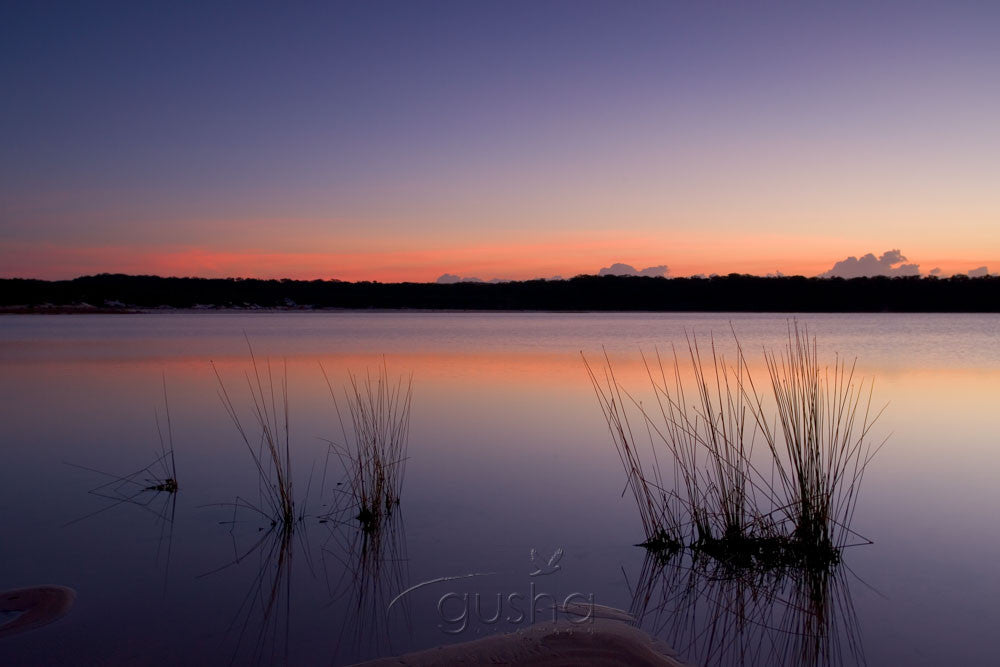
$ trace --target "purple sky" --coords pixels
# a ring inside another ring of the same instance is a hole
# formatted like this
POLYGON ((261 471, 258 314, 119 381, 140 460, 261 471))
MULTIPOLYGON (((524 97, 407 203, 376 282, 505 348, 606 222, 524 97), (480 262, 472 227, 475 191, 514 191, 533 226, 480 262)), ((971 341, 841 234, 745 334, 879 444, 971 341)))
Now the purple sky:
POLYGON ((666 264, 679 273, 744 271, 820 273, 846 257, 897 248, 920 266, 962 270, 1000 261, 1000 38, 1000 5, 992 3, 428 2, 294 3, 59 3, 21 2, 0 8, 0 274, 67 278, 82 272, 112 271, 432 280, 442 273, 515 277, 592 272, 617 260, 641 267, 666 264))

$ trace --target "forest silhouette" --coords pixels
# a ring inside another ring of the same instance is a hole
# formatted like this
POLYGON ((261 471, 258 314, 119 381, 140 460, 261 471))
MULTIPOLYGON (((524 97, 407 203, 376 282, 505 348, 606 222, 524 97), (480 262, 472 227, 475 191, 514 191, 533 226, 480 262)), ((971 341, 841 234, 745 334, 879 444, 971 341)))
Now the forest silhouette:
POLYGON ((73 307, 105 310, 171 308, 296 308, 588 311, 862 312, 1000 312, 1000 277, 884 277, 852 278, 761 277, 741 274, 703 278, 667 278, 581 275, 567 280, 536 280, 493 283, 393 283, 316 280, 168 277, 101 274, 68 280, 0 279, 0 306, 7 310, 41 311, 73 307))

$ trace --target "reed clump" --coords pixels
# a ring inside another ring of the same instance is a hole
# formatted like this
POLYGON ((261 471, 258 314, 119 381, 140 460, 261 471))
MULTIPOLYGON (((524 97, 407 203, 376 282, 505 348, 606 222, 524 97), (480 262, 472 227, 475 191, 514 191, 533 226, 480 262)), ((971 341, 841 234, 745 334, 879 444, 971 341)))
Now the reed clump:
POLYGON ((168 500, 160 510, 154 509, 154 498, 163 492, 171 496, 179 491, 170 409, 166 385, 165 375, 162 381, 165 418, 165 430, 158 410, 154 412, 159 448, 153 451, 155 458, 146 466, 128 474, 120 475, 66 461, 67 465, 101 475, 109 480, 89 490, 90 494, 112 501, 112 505, 69 522, 74 523, 119 504, 131 504, 143 507, 151 511, 166 523, 172 523, 172 504, 168 500))
POLYGON ((675 348, 671 364, 659 357, 642 359, 655 399, 649 408, 620 386, 606 353, 602 376, 583 359, 627 478, 627 486, 637 503, 646 539, 641 545, 665 558, 683 549, 695 550, 736 568, 834 567, 853 534, 850 527, 865 469, 881 445, 873 446, 869 431, 881 412, 871 411, 873 384, 855 378, 855 368, 838 357, 831 366, 820 365, 816 342, 805 329, 791 323, 784 351, 764 351, 769 383, 757 386, 735 331, 736 358, 727 362, 713 341, 705 353, 694 336, 687 336, 688 376, 675 348), (754 448, 766 447, 763 455, 755 455, 754 448))
POLYGON ((342 441, 329 441, 330 450, 339 459, 346 477, 346 491, 350 500, 348 507, 357 512, 355 517, 365 532, 376 532, 399 504, 406 465, 413 375, 391 379, 384 358, 383 363, 374 373, 369 370, 361 377, 350 372, 340 400, 325 370, 321 368, 333 401, 342 435, 342 441), (347 408, 342 409, 341 400, 347 408))
POLYGON ((154 413, 160 447, 160 455, 157 459, 162 471, 160 475, 148 481, 154 482, 145 490, 170 493, 175 493, 180 489, 178 485, 171 418, 166 383, 166 378, 163 374, 162 381, 166 427, 166 438, 164 435, 158 412, 154 413))

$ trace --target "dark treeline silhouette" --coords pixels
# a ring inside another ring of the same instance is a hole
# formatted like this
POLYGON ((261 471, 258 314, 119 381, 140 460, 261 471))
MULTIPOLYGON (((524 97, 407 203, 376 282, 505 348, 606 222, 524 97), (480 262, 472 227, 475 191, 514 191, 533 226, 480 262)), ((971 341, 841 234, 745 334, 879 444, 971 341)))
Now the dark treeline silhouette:
POLYGON ((790 277, 768 278, 736 274, 707 278, 663 278, 604 276, 580 276, 564 281, 537 280, 500 283, 399 283, 239 279, 214 279, 103 274, 62 281, 0 279, 0 307, 76 306, 80 305, 143 308, 213 306, 221 308, 276 308, 299 307, 368 309, 372 308, 405 309, 513 310, 846 312, 1000 312, 1000 277, 902 278, 875 277, 850 279, 790 277))

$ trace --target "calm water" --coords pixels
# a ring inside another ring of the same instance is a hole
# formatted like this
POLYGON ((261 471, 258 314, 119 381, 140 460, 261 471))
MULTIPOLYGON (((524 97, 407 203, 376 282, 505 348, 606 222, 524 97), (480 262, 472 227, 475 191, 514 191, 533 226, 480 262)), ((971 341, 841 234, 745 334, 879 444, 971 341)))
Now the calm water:
MULTIPOLYGON (((683 342, 685 329, 718 336, 728 348, 730 321, 750 352, 783 344, 788 319, 779 315, 573 314, 226 314, 105 316, 0 316, 0 517, 0 590, 53 583, 77 590, 76 604, 63 620, 0 642, 0 663, 143 664, 278 662, 334 665, 517 629, 508 596, 582 594, 601 604, 627 609, 644 582, 641 526, 631 498, 621 496, 624 478, 579 355, 597 358, 605 346, 625 384, 644 389, 638 352, 683 342), (408 464, 400 514, 376 550, 351 527, 317 520, 335 496, 336 465, 327 463, 325 439, 337 439, 340 430, 318 364, 325 366, 335 386, 344 385, 348 372, 373 368, 383 354, 391 373, 413 372, 414 392, 408 464), (259 500, 253 464, 220 402, 212 362, 244 409, 242 374, 248 366, 244 333, 277 370, 286 361, 296 490, 309 517, 286 542, 261 518, 226 505, 238 497, 259 500), (145 492, 122 504, 90 492, 111 479, 94 470, 125 476, 149 464, 158 446, 155 413, 163 407, 161 376, 167 383, 180 488, 176 495, 145 492), (387 603, 409 585, 472 573, 484 575, 430 584, 407 595, 386 613, 387 603), (559 569, 546 576, 528 577, 559 548, 559 569), (502 621, 490 624, 500 594, 502 621), (483 597, 479 615, 471 608, 477 592, 483 597)), ((876 543, 849 550, 834 600, 839 642, 858 641, 869 664, 996 664, 995 630, 1000 624, 1000 504, 997 408, 1000 398, 1000 317, 989 315, 821 315, 799 317, 819 339, 822 351, 859 359, 859 373, 876 379, 875 401, 890 403, 875 432, 889 441, 869 470, 853 528, 876 543)), ((698 634, 719 618, 702 607, 676 615, 649 613, 643 625, 696 661, 727 653, 698 634)), ((710 584, 700 589, 708 598, 727 595, 710 584)), ((762 641, 782 647, 782 640, 757 629, 762 641)))

